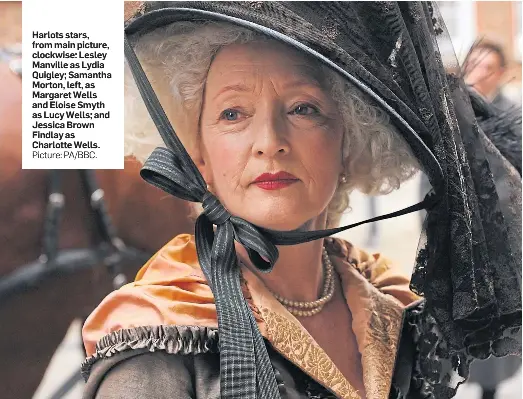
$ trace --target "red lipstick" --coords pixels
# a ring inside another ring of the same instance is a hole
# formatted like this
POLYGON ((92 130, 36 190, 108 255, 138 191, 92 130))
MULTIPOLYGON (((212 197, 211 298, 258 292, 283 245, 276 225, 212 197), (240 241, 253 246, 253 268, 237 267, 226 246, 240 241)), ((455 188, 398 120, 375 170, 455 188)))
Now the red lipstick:
POLYGON ((255 184, 259 187, 265 190, 275 190, 284 188, 299 181, 295 176, 287 172, 282 171, 273 174, 267 173, 262 174, 256 178, 253 182, 255 184))

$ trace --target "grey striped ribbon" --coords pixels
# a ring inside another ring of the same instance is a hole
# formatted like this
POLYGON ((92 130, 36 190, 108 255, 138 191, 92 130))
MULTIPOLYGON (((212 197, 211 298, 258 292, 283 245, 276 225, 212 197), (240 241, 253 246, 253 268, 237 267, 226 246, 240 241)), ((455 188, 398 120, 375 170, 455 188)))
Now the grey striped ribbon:
POLYGON ((177 197, 194 202, 202 202, 204 212, 197 218, 195 230, 197 252, 200 264, 214 295, 218 318, 220 354, 220 386, 222 398, 253 399, 257 398, 270 399, 281 398, 264 341, 253 315, 245 300, 241 289, 240 272, 234 245, 234 239, 245 247, 253 264, 261 271, 270 272, 278 257, 277 245, 291 245, 319 239, 363 224, 401 215, 430 207, 437 201, 436 195, 429 195, 421 202, 402 210, 343 227, 318 231, 277 231, 261 228, 229 213, 214 195, 207 191, 204 179, 177 136, 159 102, 128 40, 125 35, 125 56, 148 111, 167 147, 155 149, 142 168, 141 175, 146 181, 177 197), (217 226, 215 233, 213 225, 217 226))

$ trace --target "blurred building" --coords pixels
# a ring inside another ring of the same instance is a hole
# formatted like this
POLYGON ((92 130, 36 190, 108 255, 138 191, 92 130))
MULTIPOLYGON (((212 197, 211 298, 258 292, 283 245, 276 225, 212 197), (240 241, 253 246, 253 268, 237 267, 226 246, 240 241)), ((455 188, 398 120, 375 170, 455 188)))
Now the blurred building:
POLYGON ((459 60, 463 61, 471 45, 478 39, 485 39, 496 43, 502 46, 508 59, 508 66, 503 89, 504 94, 515 101, 521 103, 522 47, 522 1, 438 1, 437 3, 453 42, 454 49, 459 60))

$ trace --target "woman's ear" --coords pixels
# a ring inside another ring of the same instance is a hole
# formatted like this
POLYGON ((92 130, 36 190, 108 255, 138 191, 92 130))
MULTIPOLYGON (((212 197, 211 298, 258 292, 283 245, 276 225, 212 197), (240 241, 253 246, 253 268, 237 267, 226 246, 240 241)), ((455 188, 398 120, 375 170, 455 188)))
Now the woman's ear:
POLYGON ((202 150, 200 145, 198 149, 194 151, 190 155, 203 178, 209 186, 212 182, 212 174, 211 174, 208 162, 204 159, 206 158, 204 153, 202 150))
POLYGON ((339 166, 339 173, 340 175, 345 174, 346 166, 346 160, 343 156, 343 153, 341 159, 341 164, 339 166))

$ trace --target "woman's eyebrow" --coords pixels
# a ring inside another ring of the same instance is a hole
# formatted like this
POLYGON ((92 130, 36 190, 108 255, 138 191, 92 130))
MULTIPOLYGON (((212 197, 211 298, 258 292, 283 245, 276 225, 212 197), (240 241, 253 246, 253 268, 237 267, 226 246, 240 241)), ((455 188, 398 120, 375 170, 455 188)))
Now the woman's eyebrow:
POLYGON ((213 101, 214 100, 224 93, 229 92, 227 91, 244 92, 248 92, 253 90, 249 87, 243 84, 234 84, 232 85, 228 85, 220 89, 217 94, 213 97, 213 101))
POLYGON ((290 88, 294 88, 304 86, 312 87, 316 88, 323 89, 322 85, 316 79, 309 76, 303 76, 305 77, 300 77, 296 79, 293 79, 283 85, 284 90, 285 89, 290 88))
MULTIPOLYGON (((315 88, 323 90, 322 84, 315 79, 309 76, 305 77, 306 76, 293 79, 283 85, 284 89, 301 87, 306 86, 315 88)), ((250 87, 244 84, 231 84, 233 85, 228 85, 220 89, 217 94, 213 98, 214 101, 220 96, 225 93, 230 91, 237 92, 248 92, 252 91, 252 87, 250 87)))

